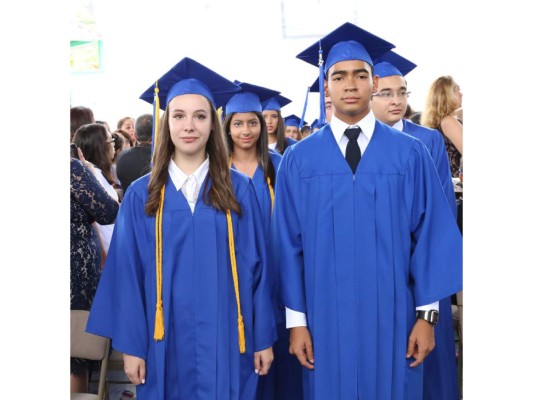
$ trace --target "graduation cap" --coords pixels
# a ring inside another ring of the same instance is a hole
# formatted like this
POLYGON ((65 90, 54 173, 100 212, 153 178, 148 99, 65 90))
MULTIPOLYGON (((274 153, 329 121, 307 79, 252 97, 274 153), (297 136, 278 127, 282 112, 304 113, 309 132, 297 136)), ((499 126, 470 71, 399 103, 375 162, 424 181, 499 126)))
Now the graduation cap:
POLYGON ((157 95, 163 111, 167 107, 169 102, 177 95, 190 94, 197 94, 202 95, 207 98, 215 107, 226 98, 228 94, 240 91, 239 86, 191 58, 185 57, 162 76, 139 97, 151 104, 154 102, 156 89, 158 90, 157 95))
POLYGON ((257 112, 262 112, 263 108, 261 102, 265 101, 275 96, 280 94, 280 92, 260 86, 238 81, 233 81, 240 87, 241 91, 231 96, 226 103, 224 109, 224 114, 227 115, 234 113, 257 112))
POLYGON ((266 100, 261 103, 263 112, 265 110, 275 110, 280 111, 282 107, 292 102, 293 101, 279 94, 276 95, 266 100))
POLYGON ((139 97, 141 99, 153 105, 153 117, 154 121, 152 135, 152 153, 157 140, 158 127, 160 119, 159 114, 160 109, 165 110, 171 100, 178 95, 189 94, 198 94, 204 96, 212 103, 215 108, 217 103, 225 101, 229 96, 236 92, 241 90, 239 86, 215 72, 199 63, 191 58, 185 57, 157 80, 139 97))
POLYGON ((318 67, 321 58, 325 60, 324 71, 328 71, 331 66, 340 61, 353 60, 361 60, 366 62, 373 66, 372 60, 391 50, 395 45, 351 23, 347 22, 342 25, 297 55, 297 58, 318 67))
POLYGON ((396 53, 392 51, 390 51, 373 60, 374 62, 374 73, 381 78, 398 75, 401 76, 405 76, 415 68, 417 67, 417 65, 396 53))
POLYGON ((327 125, 327 123, 326 121, 320 122, 319 119, 315 119, 311 125, 310 124, 311 130, 318 129, 322 128, 323 126, 327 125))
POLYGON ((297 58, 309 63, 319 68, 319 76, 318 87, 320 94, 320 112, 319 121, 320 125, 325 124, 324 87, 323 83, 325 72, 327 72, 331 66, 341 61, 354 60, 362 60, 373 66, 372 60, 391 50, 395 45, 382 39, 375 35, 351 23, 347 22, 342 25, 297 55, 297 58))
POLYGON ((308 124, 307 123, 297 116, 293 114, 290 115, 284 118, 285 127, 286 126, 292 126, 300 128, 299 127, 301 122, 303 121, 303 122, 302 126, 306 124, 308 124))

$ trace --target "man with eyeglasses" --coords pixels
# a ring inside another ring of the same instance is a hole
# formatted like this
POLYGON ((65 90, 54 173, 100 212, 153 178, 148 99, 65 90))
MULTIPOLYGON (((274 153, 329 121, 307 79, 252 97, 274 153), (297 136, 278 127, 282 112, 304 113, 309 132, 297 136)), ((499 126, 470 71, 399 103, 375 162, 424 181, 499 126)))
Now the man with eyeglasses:
POLYGON ((374 72, 379 78, 377 91, 372 96, 371 107, 376 119, 398 130, 420 139, 427 147, 434 162, 450 207, 455 218, 457 214, 456 197, 454 191, 449 162, 442 136, 437 130, 424 127, 416 124, 404 118, 407 109, 409 93, 407 89, 407 83, 405 76, 414 69, 417 65, 392 51, 374 60, 374 72))
MULTIPOLYGON (((373 94, 371 104, 375 117, 382 122, 398 130, 420 139, 427 147, 433 159, 449 204, 455 218, 457 214, 456 202, 448 157, 442 136, 438 131, 421 126, 403 118, 407 110, 409 93, 405 76, 416 67, 414 63, 391 51, 375 60, 374 71, 379 77, 377 92, 373 94)), ((447 297, 439 301, 439 322, 435 328, 435 349, 428 356, 424 362, 424 400, 438 400, 459 399, 459 392, 455 354, 455 342, 451 303, 451 298, 447 297)))

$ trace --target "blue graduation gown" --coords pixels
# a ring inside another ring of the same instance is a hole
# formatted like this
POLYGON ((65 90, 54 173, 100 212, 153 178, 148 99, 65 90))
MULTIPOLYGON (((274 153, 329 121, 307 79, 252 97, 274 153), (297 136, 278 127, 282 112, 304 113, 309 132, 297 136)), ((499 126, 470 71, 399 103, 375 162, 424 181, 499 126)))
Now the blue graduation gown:
POLYGON ((422 398, 423 367, 408 367, 414 359, 405 359, 409 334, 415 322, 415 307, 431 303, 462 290, 462 242, 458 227, 447 203, 435 168, 427 149, 419 140, 376 121, 375 131, 354 175, 345 160, 328 125, 286 151, 278 171, 272 233, 276 254, 276 265, 281 281, 282 302, 289 308, 305 313, 314 346, 315 371, 304 370, 305 391, 308 399, 365 400, 416 400, 422 398))
MULTIPOLYGON (((453 321, 451 309, 451 297, 439 300, 439 321, 435 329, 435 348, 424 361, 424 400, 459 400, 459 391, 457 375, 457 364, 455 354, 455 342, 453 321)), ((442 134, 437 130, 421 126, 404 119, 403 124, 403 131, 421 140, 427 147, 433 159, 447 199, 455 218, 457 218, 457 207, 449 161, 442 134)))
POLYGON ((153 338, 156 300, 155 233, 155 218, 146 216, 144 212, 149 176, 142 177, 130 186, 119 211, 109 252, 90 315, 87 332, 111 338, 114 348, 121 352, 143 358, 146 362, 146 383, 137 387, 137 399, 183 400, 194 399, 250 399, 254 398, 258 377, 254 372, 253 353, 271 347, 276 338, 271 292, 265 269, 266 255, 264 232, 256 196, 250 179, 231 169, 234 190, 242 209, 241 217, 232 213, 239 281, 241 307, 245 328, 246 352, 241 355, 239 351, 236 302, 230 263, 226 214, 203 203, 203 183, 193 215, 183 193, 177 190, 169 177, 166 186, 163 215, 163 286, 162 291, 165 328, 164 340, 156 342, 153 338))
POLYGON ((443 189, 449 204, 455 218, 457 217, 457 207, 456 200, 451 173, 450 165, 443 138, 441 133, 437 130, 418 125, 408 120, 403 119, 403 132, 421 140, 427 147, 435 164, 443 189))
MULTIPOLYGON (((263 224, 266 235, 270 229, 272 210, 272 205, 269 187, 264 175, 264 171, 260 164, 258 166, 252 178, 251 177, 254 186, 255 192, 257 196, 262 217, 263 224)), ((269 156, 276 172, 282 159, 280 154, 273 150, 269 150, 269 156)), ((232 168, 236 168, 235 167, 232 163, 232 168)))
MULTIPOLYGON (((259 377, 256 400, 299 400, 303 398, 302 375, 302 368, 297 359, 288 353, 289 345, 289 332, 286 328, 285 315, 285 308, 278 302, 279 296, 274 293, 274 310, 276 322, 278 339, 273 347, 274 353, 274 361, 269 372, 266 376, 259 377)), ((272 209, 270 193, 267 182, 265 181, 263 169, 259 165, 252 179, 254 184, 255 190, 258 197, 264 224, 267 234, 270 232, 272 209)), ((269 155, 276 171, 278 170, 282 157, 277 152, 270 150, 269 155)), ((267 249, 269 255, 274 254, 268 242, 267 249)), ((274 287, 274 290, 277 294, 278 288, 274 287)), ((275 286, 275 281, 271 284, 275 286)))

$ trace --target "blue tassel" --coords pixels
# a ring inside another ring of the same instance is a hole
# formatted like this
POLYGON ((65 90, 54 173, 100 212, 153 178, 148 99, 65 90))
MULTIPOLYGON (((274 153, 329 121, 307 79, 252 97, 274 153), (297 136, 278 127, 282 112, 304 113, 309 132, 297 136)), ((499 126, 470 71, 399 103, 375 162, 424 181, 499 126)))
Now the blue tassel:
POLYGON ((319 40, 319 59, 318 63, 319 69, 319 98, 320 112, 317 124, 317 126, 322 126, 326 124, 325 100, 324 85, 324 81, 325 73, 324 75, 323 56, 322 57, 323 52, 321 47, 321 43, 319 40))
POLYGON ((308 87, 306 95, 306 99, 305 99, 303 111, 301 119, 299 123, 299 129, 301 130, 304 125, 305 121, 304 120, 307 106, 309 91, 310 93, 310 87, 308 87))

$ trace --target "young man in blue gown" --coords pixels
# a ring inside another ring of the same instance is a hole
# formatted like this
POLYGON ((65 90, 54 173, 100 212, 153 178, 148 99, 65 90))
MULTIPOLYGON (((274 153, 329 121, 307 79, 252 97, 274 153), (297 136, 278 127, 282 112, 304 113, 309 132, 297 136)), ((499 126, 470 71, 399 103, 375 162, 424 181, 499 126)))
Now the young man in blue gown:
POLYGON ((423 143, 376 120, 370 108, 371 95, 378 89, 372 61, 395 46, 350 23, 345 23, 297 56, 325 72, 325 92, 331 99, 335 112, 329 124, 285 152, 278 172, 272 234, 276 251, 276 267, 290 330, 290 350, 304 367, 304 392, 307 399, 410 400, 423 399, 423 362, 434 346, 434 326, 438 318, 438 301, 462 289, 462 246, 461 237, 431 157, 423 143))

